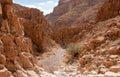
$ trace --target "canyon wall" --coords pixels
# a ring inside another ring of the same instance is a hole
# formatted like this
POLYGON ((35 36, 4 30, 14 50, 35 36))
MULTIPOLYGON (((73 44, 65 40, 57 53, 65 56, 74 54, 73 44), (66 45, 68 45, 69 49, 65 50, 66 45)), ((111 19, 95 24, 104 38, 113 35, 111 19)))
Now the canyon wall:
POLYGON ((117 17, 115 16, 120 15, 120 0, 106 0, 105 2, 99 11, 97 15, 96 20, 97 22, 106 20, 112 18, 117 17))
POLYGON ((79 40, 84 39, 83 35, 87 35, 86 34, 90 32, 88 31, 91 31, 94 26, 95 25, 90 24, 92 25, 88 24, 85 24, 87 25, 83 25, 75 27, 66 27, 58 29, 57 31, 53 33, 53 39, 62 46, 65 47, 71 43, 77 42, 79 40))
POLYGON ((37 9, 33 8, 29 8, 25 7, 15 4, 14 3, 14 7, 16 10, 17 15, 21 18, 21 22, 23 25, 25 29, 24 32, 25 30, 25 36, 30 37, 32 40, 34 45, 39 52, 43 51, 47 51, 47 47, 49 50, 49 48, 52 44, 50 43, 52 43, 51 36, 52 32, 48 23, 45 19, 45 17, 44 17, 42 12, 37 9))
POLYGON ((65 46, 70 43, 73 42, 78 41, 76 40, 81 39, 82 35, 87 31, 90 31, 87 29, 92 29, 90 28, 94 27, 89 24, 95 24, 95 22, 94 22, 99 8, 101 7, 104 1, 105 0, 59 0, 59 2, 58 6, 55 7, 53 12, 47 15, 46 18, 49 22, 51 25, 53 32, 53 38, 55 41, 63 46, 65 46))
POLYGON ((52 24, 53 29, 56 30, 59 28, 69 26, 69 27, 72 26, 80 26, 82 24, 91 22, 95 20, 97 12, 98 12, 98 10, 102 5, 104 1, 105 0, 60 0, 58 6, 55 7, 53 12, 47 15, 46 18, 49 22, 51 24, 52 24))
POLYGON ((119 61, 120 61, 119 55, 120 57, 120 18, 119 14, 120 6, 120 0, 106 0, 105 2, 99 11, 97 15, 97 20, 95 20, 99 23, 95 24, 94 28, 91 29, 91 31, 83 36, 85 38, 81 40, 80 40, 79 44, 81 44, 79 54, 79 66, 81 73, 91 74, 93 70, 97 75, 100 74, 105 75, 103 76, 108 76, 108 77, 112 76, 114 77, 116 74, 116 76, 120 76, 119 74, 118 74, 120 70, 119 70, 120 68, 118 68, 116 67, 120 65, 119 61), (99 22, 100 20, 102 22, 99 22), (116 54, 116 58, 115 56, 116 54), (110 74, 111 73, 113 74, 110 74))
MULTIPOLYGON (((35 48, 34 44, 39 45, 40 45, 44 42, 39 42, 39 40, 42 41, 46 36, 50 36, 46 34, 48 33, 44 33, 45 30, 46 32, 50 29, 44 30, 48 25, 46 21, 44 21, 44 18, 41 12, 35 10, 35 12, 32 12, 36 14, 37 12, 37 16, 33 15, 30 14, 33 13, 28 11, 24 13, 20 16, 26 16, 26 18, 22 18, 18 17, 16 13, 19 11, 17 10, 16 10, 12 1, 13 0, 0 0, 0 77, 40 77, 40 69, 37 65, 37 60, 34 54, 35 52, 35 48), (31 27, 28 27, 22 26, 25 24, 31 27), (40 28, 39 25, 41 26, 41 23, 43 26, 41 27, 40 28), (28 18, 32 16, 34 17, 30 18, 28 18), (37 26, 32 26, 36 24, 37 26), (31 32, 29 34, 29 31, 33 31, 31 32), (42 34, 41 36, 41 32, 43 32, 42 34), (28 19, 28 21, 26 20, 26 19, 28 19), (37 24, 38 22, 40 23, 38 24, 37 24), (28 15, 23 15, 26 14, 28 15), (41 17, 36 17, 39 16, 41 17), (32 21, 35 20, 37 21, 32 21), (37 41, 38 43, 35 42, 37 41), (24 32, 25 30, 25 34, 24 32), (32 41, 31 39, 32 37, 32 41), (31 23, 32 22, 34 23, 31 23), (44 26, 44 29, 43 27, 44 26), (43 31, 40 31, 41 30, 43 31), (36 43, 33 43, 34 42, 36 43)), ((20 8, 17 9, 21 10, 20 8)), ((27 9, 30 10, 32 9, 27 9)))

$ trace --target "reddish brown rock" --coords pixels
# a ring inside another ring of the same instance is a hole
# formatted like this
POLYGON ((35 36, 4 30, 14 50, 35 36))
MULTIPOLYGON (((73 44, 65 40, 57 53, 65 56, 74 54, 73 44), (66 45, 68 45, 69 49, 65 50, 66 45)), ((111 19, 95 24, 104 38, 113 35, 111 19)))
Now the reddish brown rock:
POLYGON ((117 47, 111 47, 108 51, 108 53, 112 55, 119 54, 120 54, 120 47, 119 46, 117 47))
POLYGON ((2 1, 1 2, 1 3, 10 4, 14 3, 12 1, 14 0, 4 0, 2 1))
POLYGON ((5 65, 6 63, 6 59, 5 55, 1 54, 0 55, 0 64, 5 65))
POLYGON ((3 43, 0 39, 0 53, 4 54, 2 53, 4 53, 4 48, 3 43))
POLYGON ((0 18, 2 15, 2 6, 0 2, 0 18))
POLYGON ((28 38, 21 37, 17 37, 16 39, 15 37, 15 42, 17 46, 18 46, 20 50, 24 52, 28 52, 33 53, 33 51, 31 47, 32 47, 32 43, 30 39, 28 38))
POLYGON ((26 74, 22 71, 21 70, 17 70, 16 74, 15 72, 14 75, 16 77, 28 77, 27 74, 26 74))
POLYGON ((10 28, 8 24, 7 20, 4 20, 2 23, 1 30, 2 32, 9 33, 10 32, 10 28))
POLYGON ((46 47, 49 47, 51 44, 51 36, 52 32, 49 25, 45 19, 45 17, 44 17, 42 12, 38 10, 33 8, 29 8, 18 5, 14 5, 15 8, 17 12, 17 14, 20 18, 24 18, 20 20, 22 21, 20 22, 22 22, 25 29, 25 32, 26 36, 30 37, 32 40, 34 44, 38 50, 39 51, 45 50, 44 51, 48 48, 46 47))
POLYGON ((53 35, 53 39, 62 46, 66 46, 70 43, 75 42, 78 40, 83 38, 84 40, 83 35, 84 35, 88 32, 92 30, 91 29, 95 26, 93 25, 94 26, 87 25, 82 25, 84 26, 69 27, 61 28, 54 32, 53 35))
POLYGON ((118 16, 116 15, 120 15, 120 0, 106 0, 104 4, 99 11, 97 15, 96 21, 102 21, 118 16))
POLYGON ((24 68, 31 69, 29 68, 33 69, 33 65, 30 60, 31 59, 32 59, 31 55, 24 52, 23 52, 19 54, 19 57, 23 66, 23 68, 24 68))
POLYGON ((8 60, 15 60, 17 55, 17 51, 15 49, 15 43, 13 41, 13 37, 8 35, 5 36, 4 37, 3 35, 2 40, 4 44, 5 50, 4 51, 8 60))
POLYGON ((22 25, 21 25, 19 20, 16 15, 13 8, 11 7, 13 6, 7 5, 6 4, 7 16, 9 23, 13 26, 10 27, 11 31, 11 33, 16 35, 19 36, 17 35, 22 35, 23 37, 24 33, 23 30, 24 30, 22 25))
POLYGON ((84 72, 80 69, 82 68, 86 68, 85 71, 90 69, 90 71, 95 70, 97 70, 98 74, 103 74, 109 71, 116 72, 117 74, 119 68, 119 64, 118 62, 120 59, 118 56, 120 55, 120 44, 119 40, 120 36, 119 35, 120 30, 119 26, 120 18, 118 15, 118 17, 101 22, 102 23, 104 23, 104 26, 97 24, 99 25, 93 26, 95 27, 90 29, 93 29, 87 34, 83 35, 84 39, 82 39, 78 42, 81 44, 83 44, 83 45, 79 53, 79 59, 80 67, 79 65, 80 71, 84 72), (87 57, 87 61, 83 56, 85 56, 86 55, 93 55, 93 57, 90 61, 89 58, 90 57, 87 57), (88 67, 93 67, 91 66, 96 66, 96 68, 90 68, 88 67), (106 21, 106 25, 105 23, 106 21))
POLYGON ((52 24, 52 28, 55 30, 57 30, 59 28, 69 26, 69 27, 72 26, 80 26, 82 24, 87 23, 93 21, 94 21, 94 20, 96 17, 97 11, 98 13, 98 8, 102 6, 101 4, 102 4, 104 0, 64 0, 66 1, 62 0, 59 0, 59 1, 58 5, 54 8, 54 11, 46 16, 46 17, 50 24, 52 24))
POLYGON ((116 72, 116 73, 120 71, 120 66, 118 65, 110 67, 110 71, 115 72, 116 72))
POLYGON ((0 76, 3 77, 10 77, 10 73, 6 68, 2 68, 4 69, 0 70, 0 76))
MULTIPOLYGON (((13 6, 12 0, 3 0, 3 1, 1 0, 0 3, 2 6, 2 10, 0 8, 0 11, 2 11, 2 15, 0 18, 0 76, 3 77, 11 77, 13 72, 15 73, 18 71, 16 70, 26 71, 26 69, 27 69, 31 70, 30 69, 34 71, 35 66, 34 65, 38 66, 36 65, 37 63, 37 59, 35 59, 33 49, 33 45, 31 39, 25 36, 24 35, 24 28, 22 24, 21 23, 20 18, 16 15, 16 11, 13 6)), ((22 77, 25 75, 23 73, 22 77)), ((40 21, 39 25, 41 23, 40 21)), ((28 76, 27 73, 26 76, 28 76)))

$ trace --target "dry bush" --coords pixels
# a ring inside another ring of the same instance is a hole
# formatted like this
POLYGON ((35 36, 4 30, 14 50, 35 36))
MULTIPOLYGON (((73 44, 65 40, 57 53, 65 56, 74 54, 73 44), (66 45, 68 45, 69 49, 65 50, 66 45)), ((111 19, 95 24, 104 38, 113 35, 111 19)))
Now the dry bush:
POLYGON ((81 47, 79 44, 74 43, 70 43, 67 47, 66 51, 67 50, 66 56, 67 62, 66 60, 67 63, 72 62, 73 62, 73 60, 77 57, 78 57, 79 52, 81 47))

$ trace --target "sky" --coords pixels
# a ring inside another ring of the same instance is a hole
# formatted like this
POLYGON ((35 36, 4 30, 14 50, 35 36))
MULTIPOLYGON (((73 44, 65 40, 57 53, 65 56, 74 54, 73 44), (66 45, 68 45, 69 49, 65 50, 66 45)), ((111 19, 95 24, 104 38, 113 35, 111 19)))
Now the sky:
POLYGON ((45 13, 44 14, 44 15, 48 14, 53 11, 53 9, 56 5, 57 7, 58 1, 59 0, 14 0, 15 3, 19 4, 32 8, 37 8, 45 13))

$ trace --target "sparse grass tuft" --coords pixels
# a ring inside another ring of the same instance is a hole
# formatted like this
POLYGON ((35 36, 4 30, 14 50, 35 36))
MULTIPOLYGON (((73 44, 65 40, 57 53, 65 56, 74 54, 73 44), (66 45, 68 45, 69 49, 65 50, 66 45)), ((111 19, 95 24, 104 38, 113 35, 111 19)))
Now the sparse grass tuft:
POLYGON ((67 49, 67 57, 68 55, 70 56, 66 58, 68 59, 67 62, 67 63, 71 62, 69 63, 73 62, 73 58, 74 59, 78 56, 81 46, 78 44, 74 43, 70 43, 67 47, 66 51, 67 49))
POLYGON ((67 48, 67 50, 68 54, 73 55, 73 56, 79 52, 80 48, 77 44, 73 43, 70 43, 67 48))

